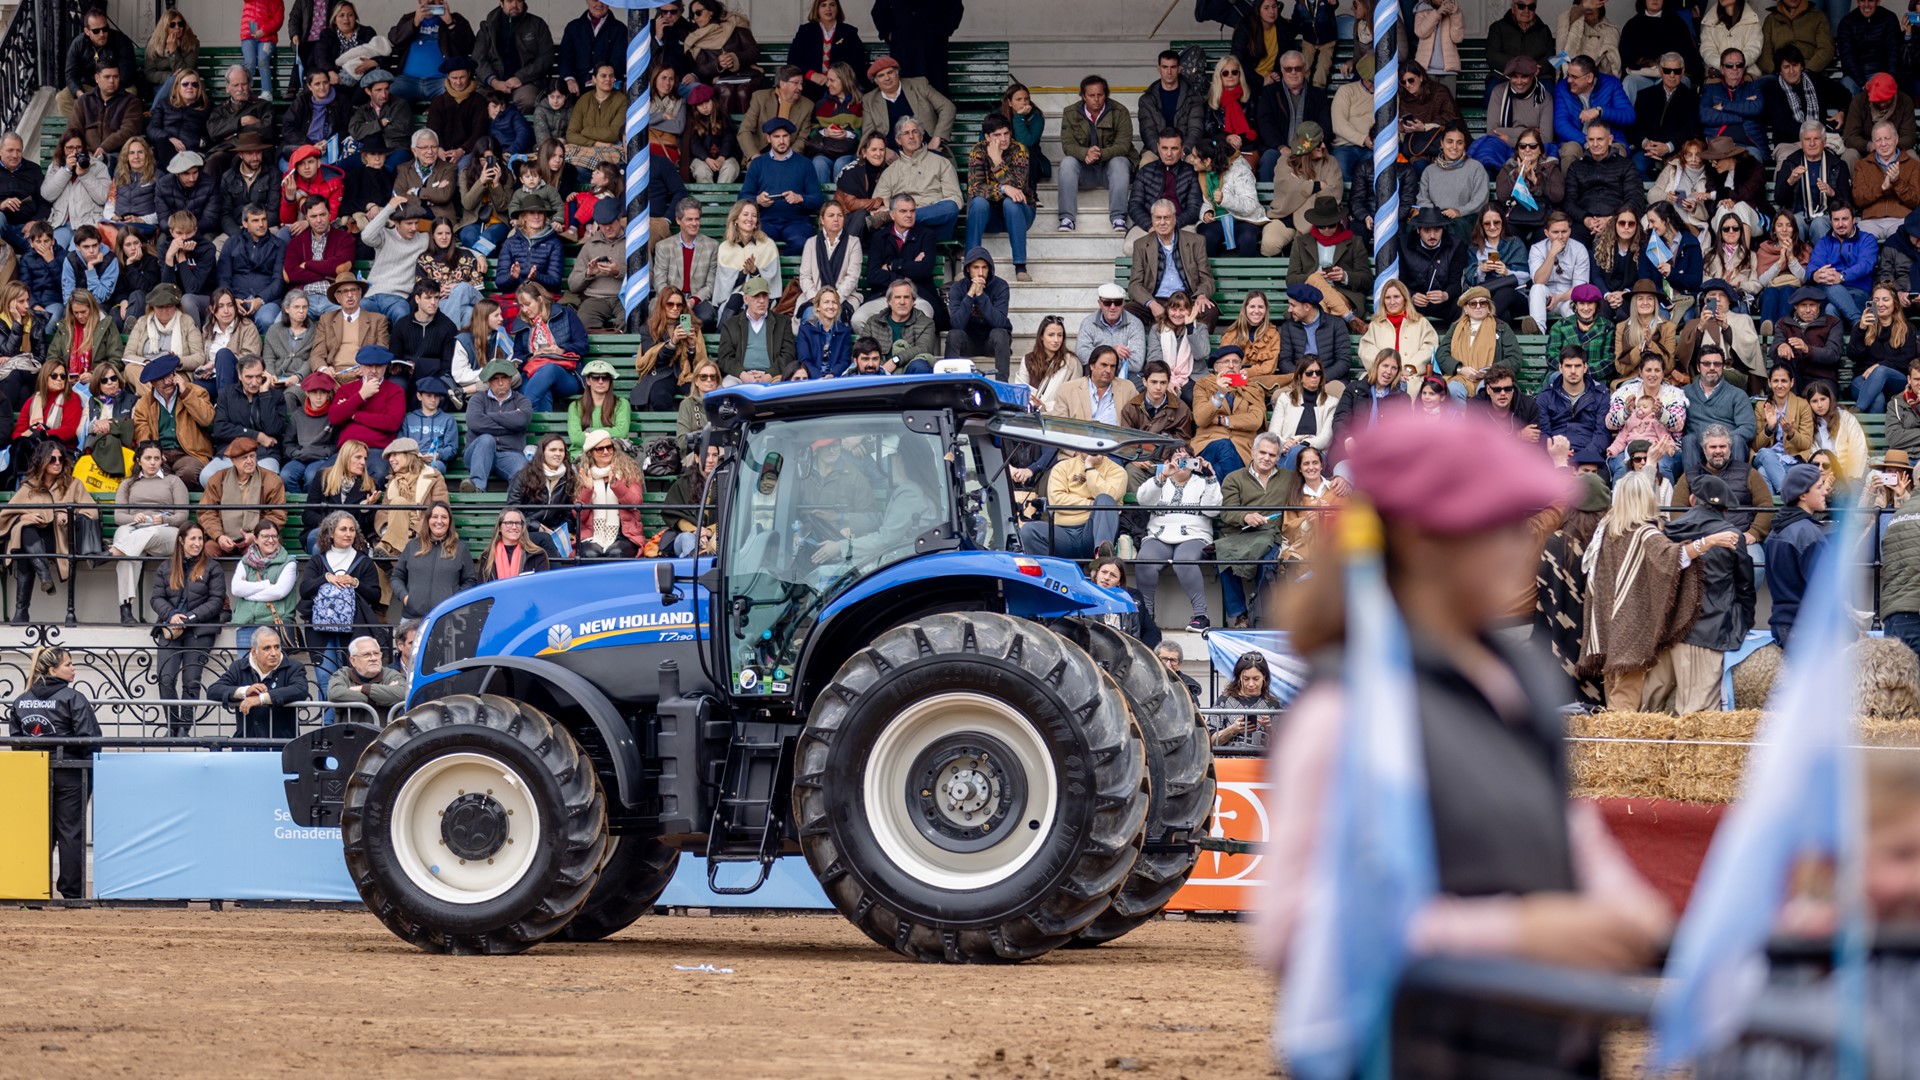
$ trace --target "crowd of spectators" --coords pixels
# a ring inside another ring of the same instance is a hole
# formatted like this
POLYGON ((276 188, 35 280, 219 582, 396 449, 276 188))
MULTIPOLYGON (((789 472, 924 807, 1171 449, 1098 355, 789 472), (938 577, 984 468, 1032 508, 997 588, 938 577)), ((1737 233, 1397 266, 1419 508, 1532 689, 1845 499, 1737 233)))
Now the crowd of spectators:
MULTIPOLYGON (((60 103, 72 122, 44 176, 13 135, 0 142, 0 235, 16 253, 14 281, 0 285, 0 391, 16 419, 10 477, 23 508, 67 490, 110 491, 155 511, 116 518, 114 555, 241 561, 220 588, 256 620, 305 619, 319 589, 358 622, 419 615, 453 588, 575 559, 701 549, 711 523, 689 512, 659 538, 619 504, 641 501, 634 413, 677 411, 682 434, 700 426, 699 396, 717 385, 927 372, 943 357, 985 358, 1051 413, 1175 436, 1183 445, 1126 467, 1099 456, 1014 453, 1013 483, 1033 496, 1019 536, 1025 550, 1104 559, 1158 624, 1162 567, 1174 571, 1196 629, 1212 626, 1204 575, 1218 577, 1227 627, 1257 625, 1263 593, 1311 557, 1324 509, 1347 498, 1344 460, 1384 417, 1478 411, 1609 493, 1643 476, 1658 506, 1701 502, 1788 509, 1870 472, 1863 415, 1884 415, 1890 446, 1920 452, 1919 344, 1905 309, 1920 296, 1920 158, 1914 157, 1914 26, 1869 0, 1832 26, 1803 0, 1763 13, 1739 1, 1695 8, 1645 0, 1620 28, 1593 2, 1550 20, 1518 0, 1486 29, 1487 81, 1462 86, 1463 15, 1452 0, 1420 5, 1401 77, 1399 276, 1376 282, 1370 55, 1334 64, 1336 41, 1371 41, 1370 8, 1261 0, 1208 71, 1169 49, 1138 97, 1089 74, 1057 117, 1058 153, 1030 89, 1010 81, 999 108, 963 125, 945 74, 947 5, 881 0, 871 12, 884 55, 833 0, 814 0, 781 65, 763 62, 751 20, 713 0, 659 9, 649 72, 651 287, 630 395, 613 394, 614 366, 586 358, 588 335, 622 326, 624 26, 597 0, 559 34, 520 0, 503 0, 475 28, 424 3, 382 39, 342 0, 300 4, 284 24, 300 74, 284 117, 270 106, 278 4, 248 0, 245 65, 223 73, 226 101, 211 103, 183 17, 170 12, 142 60, 101 12, 88 12, 60 103), (1096 188, 1128 275, 1016 342, 1013 309, 1043 208, 1063 233, 1087 231, 1096 188), (509 490, 490 548, 475 560, 455 536, 445 474, 459 460, 462 491, 509 490), (268 504, 305 494, 302 555, 259 543, 273 511, 219 512, 218 504, 268 504), (1275 259, 1271 287, 1227 292, 1215 272, 1224 257, 1275 259), (726 188, 725 226, 711 238, 687 183, 726 188), (564 410, 569 430, 526 444, 533 415, 564 410), (169 509, 198 489, 205 508, 190 517, 169 509), (991 232, 1008 233, 1006 263, 984 247, 991 232)), ((7 534, 19 584, 48 581, 66 531, 26 517, 7 534)), ((344 630, 318 634, 328 679, 353 667, 344 630)), ((139 572, 122 561, 123 618, 134 621, 139 572)), ((1607 654, 1572 642, 1571 665, 1607 654)))

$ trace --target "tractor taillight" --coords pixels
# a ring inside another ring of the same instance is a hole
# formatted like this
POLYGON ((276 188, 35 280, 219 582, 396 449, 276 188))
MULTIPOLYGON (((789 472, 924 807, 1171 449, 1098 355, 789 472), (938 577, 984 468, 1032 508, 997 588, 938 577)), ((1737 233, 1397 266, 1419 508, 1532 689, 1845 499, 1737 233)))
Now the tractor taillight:
POLYGON ((1043 568, 1037 561, 1025 558, 1016 558, 1016 566, 1022 575, 1038 578, 1044 576, 1043 568))

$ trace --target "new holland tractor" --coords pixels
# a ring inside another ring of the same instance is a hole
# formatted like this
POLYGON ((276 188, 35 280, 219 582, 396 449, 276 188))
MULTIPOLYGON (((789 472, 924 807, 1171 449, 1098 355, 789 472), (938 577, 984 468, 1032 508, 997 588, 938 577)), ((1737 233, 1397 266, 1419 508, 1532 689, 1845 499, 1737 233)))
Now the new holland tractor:
POLYGON ((1071 561, 1019 555, 1005 448, 1015 441, 1130 461, 1166 445, 1160 436, 1041 415, 1028 408, 1026 389, 970 375, 937 375, 729 388, 707 394, 703 445, 719 448, 703 494, 717 525, 717 556, 626 561, 503 580, 458 593, 426 619, 407 702, 386 727, 334 724, 297 739, 283 751, 291 813, 306 826, 339 826, 349 873, 369 909, 400 937, 434 953, 514 953, 545 940, 594 941, 624 929, 658 901, 684 851, 707 857, 709 886, 724 893, 757 889, 778 856, 801 852, 835 907, 876 942, 921 961, 1005 962, 1114 939, 1156 915, 1190 875, 1214 800, 1213 759, 1195 704, 1147 648, 1112 625, 1136 616, 1127 594, 1093 585, 1071 561))

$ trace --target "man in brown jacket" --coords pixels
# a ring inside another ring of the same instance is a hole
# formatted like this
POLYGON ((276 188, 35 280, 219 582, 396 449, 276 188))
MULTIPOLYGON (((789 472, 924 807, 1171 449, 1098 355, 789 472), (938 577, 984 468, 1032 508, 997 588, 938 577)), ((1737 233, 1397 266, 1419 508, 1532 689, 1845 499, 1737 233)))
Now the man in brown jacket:
POLYGON ((1212 373, 1195 379, 1193 402, 1195 432, 1191 448, 1213 465, 1217 476, 1225 477, 1246 466, 1252 459, 1255 435, 1266 425, 1265 394, 1257 384, 1246 382, 1242 372, 1243 354, 1239 346, 1230 346, 1216 348, 1209 358, 1212 373))
POLYGON ((285 505, 285 489, 278 476, 258 466, 258 442, 245 436, 232 440, 221 453, 233 466, 216 473, 208 480, 198 511, 198 518, 218 556, 238 556, 252 544, 254 527, 263 520, 282 527, 288 518, 285 510, 260 510, 260 505, 285 505))
POLYGON ((191 489, 199 489, 199 475, 214 456, 208 431, 214 420, 214 406, 205 389, 196 384, 179 378, 180 358, 168 352, 150 360, 140 373, 145 385, 133 413, 136 443, 152 440, 160 443, 167 469, 191 489))
MULTIPOLYGON (((1170 392, 1171 368, 1164 360, 1155 359, 1147 362, 1143 367, 1144 394, 1129 401, 1120 410, 1120 425, 1139 431, 1173 436, 1185 441, 1191 441, 1195 428, 1192 412, 1179 396, 1170 392)), ((1128 470, 1131 486, 1135 487, 1153 475, 1157 464, 1174 460, 1178 448, 1168 447, 1151 459, 1130 464, 1128 470)))
POLYGON ((88 151, 93 154, 116 153, 129 138, 142 133, 145 125, 145 109, 135 95, 122 89, 123 73, 116 67, 103 65, 96 71, 95 90, 80 97, 75 104, 72 129, 79 132, 88 151))
POLYGON ((1163 314, 1165 302, 1174 292, 1184 292, 1192 298, 1194 318, 1211 329, 1219 320, 1219 311, 1212 298, 1215 282, 1207 256, 1205 240, 1197 233, 1176 229, 1177 206, 1170 200, 1158 199, 1151 206, 1152 230, 1139 238, 1132 246, 1128 286, 1129 310, 1150 327, 1163 314))
POLYGON ((440 138, 433 130, 423 128, 413 132, 410 143, 412 158, 398 165, 394 179, 394 192, 420 200, 435 217, 457 225, 463 213, 458 197, 459 189, 457 166, 442 156, 440 138))
POLYGON ((814 103, 803 96, 804 74, 798 67, 790 66, 781 67, 775 89, 755 91, 751 96, 737 135, 744 165, 766 149, 769 141, 761 126, 767 121, 779 117, 789 120, 796 128, 792 143, 795 150, 803 147, 814 123, 814 103))
POLYGON ((360 303, 365 287, 348 265, 329 287, 328 296, 339 308, 322 315, 315 327, 310 362, 312 370, 332 373, 343 382, 348 381, 356 364, 355 356, 361 347, 376 344, 385 347, 390 345, 390 323, 384 315, 362 308, 360 303))

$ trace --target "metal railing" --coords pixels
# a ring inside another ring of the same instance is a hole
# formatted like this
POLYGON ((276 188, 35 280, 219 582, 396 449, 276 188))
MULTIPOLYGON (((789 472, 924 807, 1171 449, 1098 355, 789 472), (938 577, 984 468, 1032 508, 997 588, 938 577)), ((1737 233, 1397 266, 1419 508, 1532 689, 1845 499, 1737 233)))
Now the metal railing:
MULTIPOLYGON (((168 711, 211 714, 206 718, 188 721, 191 727, 217 724, 237 727, 241 720, 233 702, 196 698, 105 697, 87 694, 103 733, 100 738, 0 735, 0 746, 21 749, 155 750, 170 749, 198 750, 277 749, 286 744, 286 739, 243 737, 231 735, 167 735, 168 711), (158 734, 145 733, 148 728, 158 729, 158 734)), ((344 723, 350 713, 354 721, 379 726, 385 721, 382 712, 366 702, 333 702, 317 697, 277 706, 261 706, 275 710, 294 709, 298 717, 298 734, 324 726, 320 717, 331 710, 344 723)))

